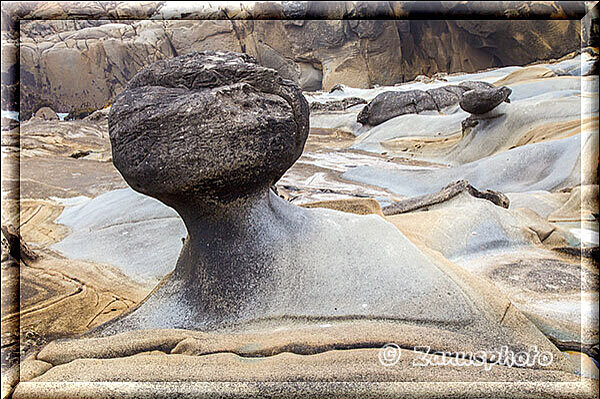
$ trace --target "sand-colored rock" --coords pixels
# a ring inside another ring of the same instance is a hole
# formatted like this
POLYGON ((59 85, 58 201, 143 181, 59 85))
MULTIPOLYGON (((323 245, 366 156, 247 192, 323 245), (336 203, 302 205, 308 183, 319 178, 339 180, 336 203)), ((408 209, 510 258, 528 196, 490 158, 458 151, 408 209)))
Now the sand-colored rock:
MULTIPOLYGON (((432 348, 414 349, 401 345, 384 354, 380 348, 389 340, 403 339, 401 333, 390 329, 391 336, 386 337, 384 325, 366 323, 356 325, 321 327, 294 331, 292 335, 277 333, 255 333, 248 335, 234 335, 167 330, 152 332, 137 332, 94 340, 87 339, 57 342, 53 347, 56 354, 71 354, 70 358, 62 358, 50 369, 30 383, 22 382, 16 388, 13 398, 38 398, 46 391, 59 396, 68 393, 69 397, 103 397, 109 392, 103 391, 113 383, 113 394, 129 397, 132 388, 137 387, 136 398, 159 394, 169 386, 172 392, 198 392, 198 383, 204 384, 203 390, 221 388, 221 393, 237 389, 230 383, 237 382, 289 384, 305 394, 322 394, 330 389, 344 387, 351 396, 364 393, 361 383, 369 383, 373 394, 380 397, 381 391, 373 392, 373 386, 384 388, 384 395, 411 393, 408 397, 432 397, 430 389, 419 390, 414 383, 443 383, 444 393, 448 393, 448 384, 462 382, 481 383, 469 386, 477 392, 477 397, 493 397, 501 393, 510 397, 529 397, 534 394, 549 394, 561 387, 562 397, 593 397, 598 385, 565 371, 552 371, 541 365, 536 369, 513 366, 508 355, 500 364, 474 362, 469 366, 459 365, 451 353, 443 354, 432 348), (168 355, 152 350, 151 342, 164 349, 167 342, 174 338, 180 342, 168 355), (355 341, 350 338, 370 335, 379 339, 367 345, 365 341, 355 341), (544 382, 523 387, 519 390, 512 390, 515 384, 526 382, 544 382), (296 343, 286 347, 285 342, 296 343), (177 386, 164 384, 178 382, 177 386)), ((548 364, 551 356, 541 348, 535 348, 543 364, 548 364)), ((558 351, 558 359, 570 362, 558 351)), ((264 385, 261 389, 269 389, 275 385, 264 385)))
POLYGON ((494 85, 498 87, 511 85, 511 84, 524 81, 536 79, 553 77, 557 75, 550 69, 544 66, 538 65, 532 65, 534 66, 529 66, 511 73, 505 77, 494 82, 494 85))
POLYGON ((19 364, 20 369, 19 376, 20 382, 24 382, 29 381, 43 374, 47 371, 52 368, 52 364, 40 360, 34 359, 27 359, 19 364))
POLYGON ((359 199, 347 199, 324 201, 320 201, 303 204, 300 206, 307 208, 324 208, 362 215, 372 214, 383 215, 380 205, 376 200, 369 198, 359 199))
MULTIPOLYGON (((163 356, 140 356, 111 359, 83 359, 53 368, 35 380, 35 382, 71 382, 146 381, 158 382, 181 381, 193 382, 244 381, 267 381, 274 382, 293 381, 366 382, 435 381, 471 382, 476 381, 528 381, 575 382, 580 378, 572 374, 561 372, 539 372, 495 365, 490 373, 481 367, 475 368, 445 366, 432 368, 410 366, 423 355, 409 351, 402 350, 400 363, 393 367, 384 367, 377 361, 379 348, 333 351, 307 356, 285 353, 263 358, 243 358, 230 353, 220 353, 202 356, 179 355, 175 354, 163 356)), ((14 398, 28 397, 21 396, 18 386, 14 398)))
POLYGON ((551 221, 590 221, 597 220, 597 216, 599 212, 598 191, 598 185, 581 185, 572 189, 569 197, 563 206, 548 215, 548 219, 551 221))
POLYGON ((2 322, 7 329, 14 323, 20 323, 21 331, 32 331, 50 337, 71 336, 85 332, 91 328, 125 311, 144 298, 153 286, 144 285, 127 278, 114 267, 82 261, 74 261, 66 259, 50 252, 44 251, 39 260, 21 268, 20 280, 21 288, 21 299, 19 311, 3 315, 2 322))
POLYGON ((100 338, 91 338, 75 340, 57 340, 50 343, 39 352, 36 358, 54 365, 69 363, 77 359, 90 358, 116 358, 129 356, 144 352, 154 351, 158 350, 169 353, 178 343, 191 336, 198 333, 193 331, 177 330, 151 330, 147 331, 136 331, 123 333, 115 336, 100 338))

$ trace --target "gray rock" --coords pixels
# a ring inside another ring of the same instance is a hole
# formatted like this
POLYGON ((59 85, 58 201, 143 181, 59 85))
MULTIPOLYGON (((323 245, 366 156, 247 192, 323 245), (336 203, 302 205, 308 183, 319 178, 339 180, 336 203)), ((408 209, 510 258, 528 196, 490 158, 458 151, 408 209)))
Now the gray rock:
POLYGON ((467 81, 459 84, 458 87, 462 89, 463 91, 474 90, 481 90, 492 89, 496 87, 492 84, 487 82, 481 81, 467 81))
POLYGON ((215 197, 233 199, 257 190, 261 186, 268 187, 278 180, 301 154, 308 132, 308 105, 297 86, 291 82, 281 79, 276 71, 260 66, 249 55, 226 52, 205 52, 190 54, 154 63, 133 77, 127 89, 118 96, 109 114, 109 126, 114 164, 129 184, 138 191, 157 198, 174 207, 193 198, 215 197))
POLYGON ((322 89, 322 85, 323 73, 320 69, 315 68, 312 64, 308 63, 300 62, 296 65, 298 65, 300 74, 298 78, 298 83, 300 87, 303 91, 318 91, 322 89))
POLYGON ((376 126, 394 117, 407 114, 420 113, 424 111, 438 111, 446 107, 459 103, 464 93, 470 90, 478 89, 481 90, 494 88, 494 86, 486 82, 474 81, 468 81, 457 85, 450 85, 427 90, 393 91, 385 92, 378 95, 366 106, 363 109, 357 118, 358 122, 364 125, 376 126))
POLYGON ((411 90, 409 91, 391 91, 382 93, 378 95, 368 104, 363 109, 358 115, 357 120, 360 124, 374 126, 382 123, 394 117, 406 114, 419 113, 428 110, 437 110, 437 106, 429 94, 420 90, 411 90))
POLYGON ((426 92, 431 96, 436 105, 437 109, 441 109, 458 103, 460 101, 462 94, 464 90, 458 86, 444 86, 446 87, 441 87, 427 90, 426 92))
POLYGON ((365 104, 368 102, 366 100, 358 97, 349 97, 341 100, 335 100, 324 102, 325 103, 315 101, 310 104, 310 111, 314 112, 344 111, 349 108, 361 104, 365 104))
POLYGON ((306 2, 288 1, 282 1, 281 4, 284 16, 290 20, 303 20, 306 15, 308 5, 306 2))
POLYGON ((480 90, 482 89, 476 89, 465 92, 459 104, 461 108, 465 111, 475 115, 479 115, 487 113, 495 108, 503 102, 510 102, 509 96, 513 91, 509 88, 504 86, 499 88, 480 90))

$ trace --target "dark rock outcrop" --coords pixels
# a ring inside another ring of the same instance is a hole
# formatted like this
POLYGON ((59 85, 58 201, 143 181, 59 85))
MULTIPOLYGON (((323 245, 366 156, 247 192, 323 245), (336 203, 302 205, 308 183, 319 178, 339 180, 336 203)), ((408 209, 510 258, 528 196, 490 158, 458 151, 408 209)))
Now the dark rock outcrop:
POLYGON ((474 115, 481 115, 491 111, 503 102, 510 102, 509 97, 512 92, 510 88, 504 86, 498 88, 480 90, 480 89, 471 90, 464 93, 460 102, 461 109, 474 115))
POLYGON ((364 125, 370 125, 374 126, 382 123, 394 117, 406 114, 418 113, 429 110, 437 110, 437 106, 429 94, 421 90, 412 90, 408 91, 395 91, 385 92, 378 95, 366 106, 363 109, 357 117, 357 121, 364 125))
POLYGON ((439 111, 446 107, 454 105, 461 101, 463 94, 468 91, 476 89, 486 89, 491 90, 494 86, 486 82, 474 81, 469 81, 456 85, 451 85, 427 90, 393 91, 385 92, 378 95, 364 107, 357 117, 357 121, 361 124, 375 126, 397 116, 407 114, 420 113, 426 111, 439 111))
POLYGON ((245 54, 221 52, 194 53, 155 63, 137 74, 130 82, 127 89, 118 96, 109 114, 109 125, 114 164, 133 188, 145 194, 153 196, 174 207, 190 198, 207 197, 231 200, 271 186, 300 157, 308 132, 308 105, 297 86, 281 78, 275 70, 259 66, 252 57, 245 54))

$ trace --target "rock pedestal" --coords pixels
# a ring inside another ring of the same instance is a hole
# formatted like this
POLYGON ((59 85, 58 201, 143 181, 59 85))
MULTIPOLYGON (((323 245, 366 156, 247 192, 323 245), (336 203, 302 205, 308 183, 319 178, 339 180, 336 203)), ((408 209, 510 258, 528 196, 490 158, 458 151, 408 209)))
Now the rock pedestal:
MULTIPOLYGON (((459 269, 440 259, 432 259, 380 216, 349 214, 327 209, 306 209, 291 205, 268 190, 299 157, 308 133, 308 105, 297 86, 279 77, 276 71, 260 66, 248 55, 220 52, 194 53, 156 63, 138 73, 116 100, 108 117, 114 163, 131 187, 174 208, 182 218, 189 233, 174 269, 137 309, 96 329, 92 334, 98 336, 134 330, 167 329, 255 331, 362 320, 391 322, 407 334, 418 334, 420 344, 459 349, 494 348, 501 344, 521 349, 528 342, 553 348, 520 314, 508 311, 506 299, 491 299, 486 285, 477 286, 459 269), (510 325, 513 317, 529 326, 516 332, 510 325), (445 340, 434 331, 447 331, 445 340)), ((559 361, 553 367, 564 368, 559 361)))
POLYGON ((211 330, 253 324, 288 323, 303 319, 379 318, 438 324, 469 324, 480 318, 462 289, 442 272, 390 224, 375 215, 361 217, 323 209, 305 209, 293 206, 268 190, 300 155, 308 133, 308 106, 298 87, 279 77, 276 71, 259 66, 250 56, 234 53, 206 52, 190 54, 153 64, 135 76, 126 90, 117 97, 109 116, 109 128, 115 165, 132 188, 162 201, 175 209, 184 220, 188 235, 174 270, 137 309, 120 319, 101 327, 99 331, 108 333, 139 329, 176 328, 211 330))
MULTIPOLYGON (((175 268, 137 309, 100 327, 95 333, 100 335, 140 329, 175 328, 206 330, 265 328, 307 322, 337 321, 350 319, 389 320, 408 325, 427 325, 463 333, 468 329, 477 329, 483 346, 494 345, 504 327, 490 327, 496 312, 505 310, 503 304, 477 307, 478 296, 464 279, 434 262, 390 224, 377 215, 358 216, 331 210, 298 208, 278 197, 269 189, 301 154, 308 132, 308 106, 298 87, 280 77, 276 71, 258 65, 249 55, 224 52, 205 52, 191 54, 155 63, 138 73, 116 100, 109 114, 109 129, 115 165, 132 188, 160 200, 175 209, 184 221, 188 234, 175 268)), ((514 337, 506 336, 504 341, 518 344, 514 337)))

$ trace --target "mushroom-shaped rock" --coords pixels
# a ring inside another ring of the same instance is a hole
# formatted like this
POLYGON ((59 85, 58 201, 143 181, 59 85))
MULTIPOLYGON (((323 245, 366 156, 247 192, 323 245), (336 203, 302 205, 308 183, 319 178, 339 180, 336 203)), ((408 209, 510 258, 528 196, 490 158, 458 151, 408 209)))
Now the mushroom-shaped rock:
POLYGON ((510 102, 509 95, 513 92, 510 88, 503 86, 502 87, 490 89, 476 89, 468 91, 464 93, 460 102, 460 107, 465 111, 475 115, 482 115, 494 109, 503 102, 510 102))
POLYGON ((118 96, 109 114, 109 127, 114 164, 133 189, 157 198, 176 209, 192 200, 198 202, 199 198, 211 203, 244 197, 267 188, 280 178, 301 154, 308 132, 308 104, 296 85, 279 77, 276 71, 258 65, 251 57, 244 54, 217 52, 194 53, 157 62, 144 69, 133 78, 126 89, 118 96))
MULTIPOLYGON (((136 190, 156 198, 173 207, 181 216, 189 232, 174 269, 136 309, 97 328, 89 334, 99 336, 127 331, 174 328, 209 331, 213 330, 252 331, 326 326, 362 321, 375 330, 402 331, 403 345, 428 345, 444 350, 493 350, 500 343, 518 351, 532 344, 549 351, 556 351, 518 311, 507 309, 508 301, 484 282, 473 282, 473 277, 442 258, 412 243, 395 227, 378 215, 356 215, 328 209, 299 208, 278 197, 269 188, 299 156, 308 133, 308 106, 297 86, 279 77, 276 71, 259 66, 250 56, 232 53, 205 52, 160 61, 139 72, 116 100, 108 117, 114 162, 128 183, 136 190)), ((349 336, 336 336, 334 345, 381 345, 381 338, 370 337, 362 326, 349 336)), ((564 365, 559 362, 551 366, 560 370, 564 365)), ((301 338, 292 345, 303 345, 301 338)))

